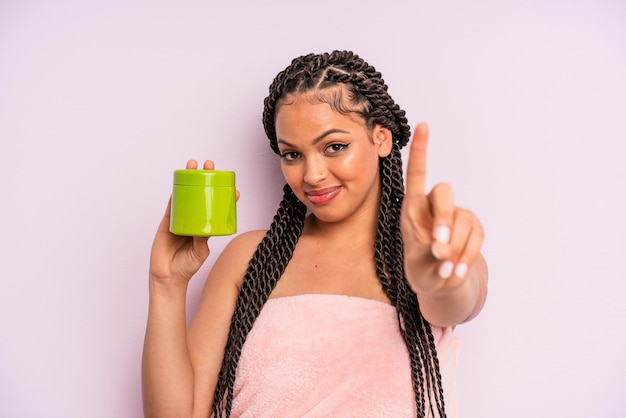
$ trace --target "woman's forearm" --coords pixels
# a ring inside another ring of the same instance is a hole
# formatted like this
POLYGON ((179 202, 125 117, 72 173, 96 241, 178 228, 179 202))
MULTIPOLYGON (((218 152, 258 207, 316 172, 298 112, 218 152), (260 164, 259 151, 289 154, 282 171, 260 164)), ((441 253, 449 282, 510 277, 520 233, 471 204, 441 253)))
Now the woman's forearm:
POLYGON ((188 417, 192 416, 193 398, 193 371, 187 344, 186 313, 186 285, 170 286, 150 279, 150 293, 149 307, 142 362, 142 384, 144 415, 148 417, 188 417))

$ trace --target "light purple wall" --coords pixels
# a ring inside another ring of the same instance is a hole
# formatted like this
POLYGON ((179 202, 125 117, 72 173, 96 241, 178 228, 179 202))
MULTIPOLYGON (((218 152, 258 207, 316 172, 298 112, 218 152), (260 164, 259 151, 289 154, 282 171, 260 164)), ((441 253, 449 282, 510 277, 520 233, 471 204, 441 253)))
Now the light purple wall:
MULTIPOLYGON (((172 171, 190 158, 213 158, 219 168, 232 169, 238 173, 240 230, 265 227, 273 215, 282 185, 276 159, 268 149, 260 120, 262 102, 272 77, 297 55, 334 49, 353 49, 382 72, 396 101, 404 107, 412 124, 424 119, 431 124, 429 183, 448 181, 455 187, 458 203, 479 213, 488 234, 483 248, 491 269, 490 299, 480 318, 456 330, 462 338, 460 393, 462 417, 621 417, 626 413, 625 306, 621 295, 626 291, 624 165, 626 129, 626 5, 619 1, 416 1, 322 0, 306 4, 284 0, 270 2, 110 1, 105 2, 4 0, 0 4, 0 165, 3 226, 0 241, 0 417, 140 417, 140 360, 147 305, 147 264, 152 237, 168 198, 172 171)), ((194 278, 189 305, 194 307, 203 277, 194 278)), ((222 249, 227 238, 211 239, 214 255, 222 249)), ((203 276, 214 259, 213 255, 198 276, 203 276)))

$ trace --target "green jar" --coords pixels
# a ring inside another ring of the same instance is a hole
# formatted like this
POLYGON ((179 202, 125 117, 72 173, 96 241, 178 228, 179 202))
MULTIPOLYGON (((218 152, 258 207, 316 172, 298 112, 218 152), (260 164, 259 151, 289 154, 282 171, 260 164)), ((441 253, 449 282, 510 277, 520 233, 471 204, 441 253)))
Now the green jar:
POLYGON ((174 175, 174 181, 171 206, 170 231, 176 235, 189 236, 213 236, 230 235, 236 233, 236 200, 235 173, 231 171, 199 170, 175 170, 174 175))

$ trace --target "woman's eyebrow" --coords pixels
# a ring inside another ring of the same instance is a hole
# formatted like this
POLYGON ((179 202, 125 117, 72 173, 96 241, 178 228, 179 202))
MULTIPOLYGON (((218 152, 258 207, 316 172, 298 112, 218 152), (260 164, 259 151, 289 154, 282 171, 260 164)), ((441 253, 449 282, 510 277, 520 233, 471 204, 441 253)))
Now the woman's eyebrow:
MULTIPOLYGON (((313 146, 321 141, 327 136, 334 133, 343 133, 348 134, 351 132, 336 128, 331 128, 323 133, 317 137, 313 139, 312 144, 313 146)), ((278 139, 277 142, 284 145, 293 147, 294 145, 282 139, 278 139)))

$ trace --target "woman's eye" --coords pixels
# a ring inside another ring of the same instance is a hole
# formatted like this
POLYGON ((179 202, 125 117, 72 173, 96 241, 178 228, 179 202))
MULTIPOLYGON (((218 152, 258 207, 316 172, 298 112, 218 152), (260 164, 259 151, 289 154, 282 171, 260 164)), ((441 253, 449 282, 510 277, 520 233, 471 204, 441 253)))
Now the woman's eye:
POLYGON ((332 154, 338 153, 344 150, 348 147, 348 144, 336 143, 334 144, 332 144, 327 147, 327 151, 332 154))
POLYGON ((281 158, 282 158, 286 161, 293 161, 299 158, 299 154, 296 152, 285 152, 281 154, 281 158))

